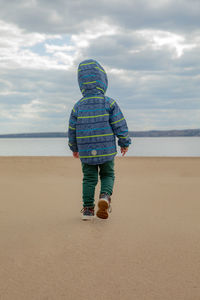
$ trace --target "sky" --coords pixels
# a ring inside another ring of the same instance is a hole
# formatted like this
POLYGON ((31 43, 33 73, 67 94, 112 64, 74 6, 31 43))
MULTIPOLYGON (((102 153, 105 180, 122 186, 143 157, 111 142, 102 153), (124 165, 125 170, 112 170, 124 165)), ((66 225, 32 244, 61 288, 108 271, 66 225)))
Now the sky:
POLYGON ((115 99, 121 108, 128 124, 129 129, 133 131, 148 130, 192 129, 200 127, 200 0, 159 0, 155 1, 147 0, 104 0, 98 1, 84 0, 13 0, 11 6, 9 1, 0 0, 0 134, 13 133, 44 132, 66 132, 68 128, 68 122, 72 107, 82 96, 77 81, 77 66, 83 60, 91 58, 97 60, 106 70, 108 77, 108 88, 106 95, 115 99))

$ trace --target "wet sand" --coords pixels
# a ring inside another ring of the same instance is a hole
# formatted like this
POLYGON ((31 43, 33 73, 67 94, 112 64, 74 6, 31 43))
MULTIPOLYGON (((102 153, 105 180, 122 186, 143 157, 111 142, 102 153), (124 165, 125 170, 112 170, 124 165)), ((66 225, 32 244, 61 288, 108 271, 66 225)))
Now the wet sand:
POLYGON ((116 299, 157 300, 200 300, 200 294, 200 158, 149 158, 129 157, 116 159, 116 177, 115 188, 112 200, 112 212, 108 220, 103 220, 96 218, 91 222, 80 220, 81 200, 81 168, 79 160, 67 157, 0 157, 0 300, 81 299, 112 300, 116 299))

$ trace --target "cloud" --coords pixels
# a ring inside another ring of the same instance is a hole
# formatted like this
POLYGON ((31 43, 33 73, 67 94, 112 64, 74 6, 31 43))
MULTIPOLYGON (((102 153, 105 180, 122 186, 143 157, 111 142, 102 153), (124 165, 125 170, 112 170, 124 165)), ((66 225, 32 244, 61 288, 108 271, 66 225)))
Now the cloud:
POLYGON ((48 69, 49 68, 59 69, 63 66, 58 66, 58 60, 54 57, 53 59, 46 56, 42 56, 30 50, 30 48, 37 44, 41 43, 49 39, 61 39, 61 36, 57 35, 53 35, 34 33, 28 33, 14 25, 0 21, 0 34, 1 38, 0 47, 0 67, 5 69, 12 68, 12 69, 17 68, 22 68, 37 69, 44 68, 48 69))
POLYGON ((27 69, 13 70, 10 69, 5 71, 0 71, 1 82, 4 87, 4 93, 0 95, 0 116, 1 122, 0 133, 11 132, 50 131, 66 131, 68 124, 68 118, 71 111, 71 107, 81 95, 76 80, 76 71, 50 70, 31 70, 27 69))
POLYGON ((156 130, 189 129, 197 129, 196 125, 199 121, 200 117, 200 109, 196 110, 196 109, 187 110, 165 109, 139 109, 134 110, 124 110, 124 114, 127 119, 129 119, 129 127, 133 130, 139 131, 148 130, 156 130))
POLYGON ((72 106, 81 96, 77 82, 77 65, 81 60, 89 58, 97 59, 105 68, 108 74, 109 86, 107 94, 117 100, 127 116, 128 123, 131 130, 153 129, 191 128, 199 127, 199 116, 200 104, 199 100, 200 42, 199 34, 200 2, 193 0, 189 2, 185 0, 180 1, 160 0, 155 3, 147 0, 130 1, 126 0, 122 2, 118 0, 92 2, 88 0, 82 1, 47 0, 13 1, 11 7, 8 2, 0 0, 1 7, 0 16, 0 113, 1 123, 0 133, 13 132, 45 131, 65 131, 72 106))
POLYGON ((1 38, 0 49, 0 67, 5 68, 14 68, 43 69, 67 70, 72 67, 73 67, 75 62, 81 59, 82 53, 84 49, 89 47, 91 42, 103 36, 107 36, 115 34, 115 27, 107 24, 94 22, 94 23, 91 29, 87 29, 79 34, 74 34, 69 37, 66 42, 66 36, 34 33, 28 33, 14 25, 0 21, 0 34, 1 38), (57 40, 60 40, 60 45, 57 45, 57 40), (43 53, 41 54, 41 48, 43 53))
POLYGON ((189 1, 185 0, 178 0, 175 2, 171 0, 160 0, 155 2, 147 0, 137 0, 133 1, 125 0, 122 2, 118 0, 112 0, 108 1, 104 0, 100 2, 92 2, 89 0, 81 0, 71 1, 59 0, 55 1, 51 0, 45 0, 31 1, 21 0, 20 3, 16 0, 12 1, 12 6, 8 1, 2 0, 0 2, 2 8, 0 12, 0 18, 6 21, 16 23, 20 28, 25 28, 30 32, 65 34, 72 34, 77 33, 84 28, 90 28, 90 23, 97 19, 100 22, 105 21, 114 24, 123 28, 138 30, 150 28, 176 32, 190 31, 194 31, 199 27, 200 13, 200 5, 199 1, 193 0, 189 1))

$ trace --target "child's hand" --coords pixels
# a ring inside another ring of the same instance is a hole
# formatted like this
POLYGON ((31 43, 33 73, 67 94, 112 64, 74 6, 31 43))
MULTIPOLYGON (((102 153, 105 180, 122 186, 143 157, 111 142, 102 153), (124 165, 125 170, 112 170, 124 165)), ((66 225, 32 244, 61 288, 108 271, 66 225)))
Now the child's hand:
POLYGON ((75 158, 79 158, 79 153, 77 152, 73 152, 73 157, 75 158))
POLYGON ((123 157, 124 156, 128 150, 128 147, 121 147, 121 152, 123 157))

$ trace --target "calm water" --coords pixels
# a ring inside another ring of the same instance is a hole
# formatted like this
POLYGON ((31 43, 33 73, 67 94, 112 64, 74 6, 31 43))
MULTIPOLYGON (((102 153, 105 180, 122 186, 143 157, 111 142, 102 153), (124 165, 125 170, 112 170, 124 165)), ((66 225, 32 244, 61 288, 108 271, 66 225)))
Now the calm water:
MULTIPOLYGON (((132 140, 132 144, 126 156, 200 156, 200 137, 167 137, 165 138, 135 138, 132 140)), ((12 139, 6 138, 8 139, 0 139, 0 156, 70 156, 71 152, 69 149, 67 144, 68 140, 64 138, 21 138, 12 139)), ((118 155, 121 155, 119 151, 118 155)))

